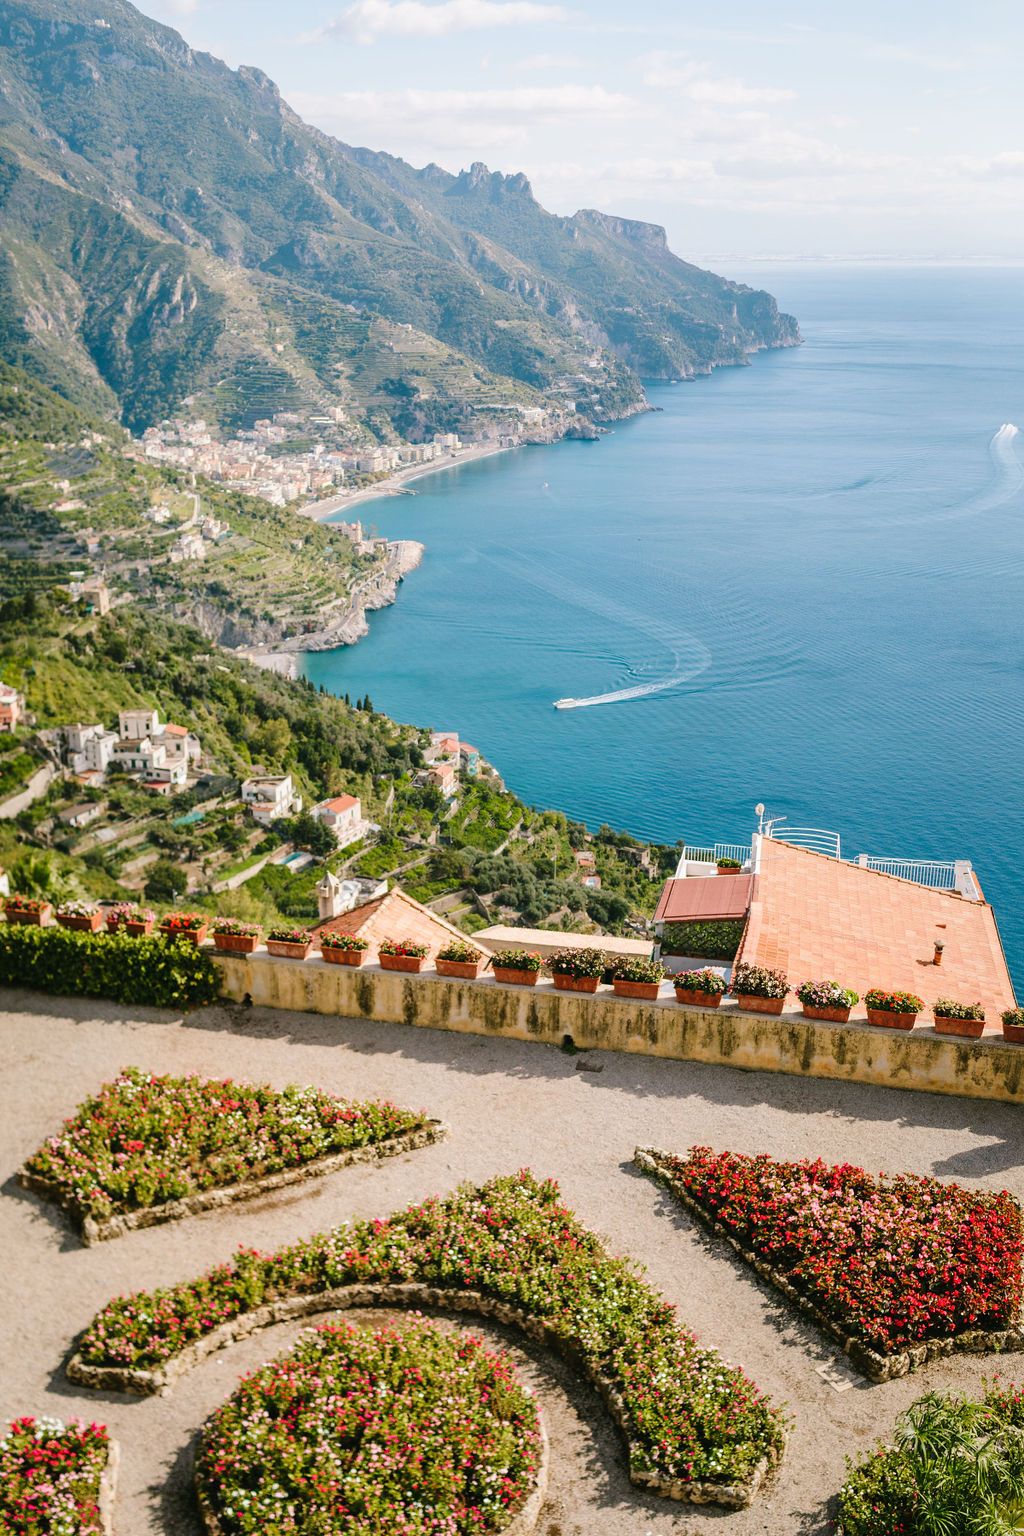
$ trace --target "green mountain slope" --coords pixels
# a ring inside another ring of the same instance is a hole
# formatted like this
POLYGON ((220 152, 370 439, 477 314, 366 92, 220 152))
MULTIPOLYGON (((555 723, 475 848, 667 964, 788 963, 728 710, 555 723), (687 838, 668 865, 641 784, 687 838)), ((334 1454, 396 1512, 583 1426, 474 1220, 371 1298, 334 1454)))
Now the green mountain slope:
POLYGON ((63 392, 138 429, 176 408, 187 394, 230 430, 270 410, 343 404, 360 420, 394 422, 398 396, 388 381, 412 381, 421 429, 451 424, 476 407, 541 405, 581 396, 593 421, 625 415, 643 402, 638 375, 676 377, 743 360, 750 350, 797 341, 796 324, 770 298, 678 261, 657 228, 586 211, 564 220, 542 210, 522 177, 493 176, 479 165, 457 177, 343 145, 303 123, 259 69, 232 70, 120 0, 105 0, 100 18, 91 0, 6 0, 0 11, 0 344, 4 356, 63 392), (394 326, 405 327, 403 353, 395 351, 394 326))

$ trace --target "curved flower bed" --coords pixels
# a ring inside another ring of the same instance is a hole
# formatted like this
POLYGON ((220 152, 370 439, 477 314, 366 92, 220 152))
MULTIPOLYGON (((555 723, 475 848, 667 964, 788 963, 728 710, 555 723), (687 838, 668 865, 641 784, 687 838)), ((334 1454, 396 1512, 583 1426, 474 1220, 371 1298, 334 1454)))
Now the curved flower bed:
POLYGON ((409 1208, 389 1219, 348 1224, 268 1256, 242 1249, 233 1260, 187 1284, 112 1300, 85 1331, 67 1373, 87 1385, 154 1393, 207 1350, 282 1317, 350 1305, 427 1305, 480 1312, 519 1326, 577 1363, 597 1388, 628 1439, 633 1480, 671 1497, 744 1506, 785 1445, 784 1421, 746 1376, 678 1326, 672 1308, 645 1285, 629 1262, 609 1256, 600 1241, 561 1203, 557 1185, 524 1171, 409 1208))
POLYGON ((636 1163, 666 1184, 690 1209, 720 1232, 746 1260, 841 1341, 854 1363, 874 1380, 887 1380, 932 1357, 959 1348, 977 1350, 1024 1347, 1020 1323, 1024 1245, 1021 1208, 1009 1192, 969 1191, 957 1185, 910 1174, 879 1178, 849 1164, 830 1166, 821 1161, 784 1162, 697 1147, 681 1158, 651 1149, 637 1149, 636 1163))
POLYGON ((543 1444, 536 1404, 518 1381, 508 1356, 485 1348, 479 1339, 447 1332, 414 1317, 404 1326, 367 1330, 343 1323, 328 1325, 304 1336, 289 1354, 251 1374, 205 1425, 196 1466, 196 1487, 208 1529, 223 1536, 258 1536, 281 1529, 282 1506, 287 1507, 290 1530, 313 1530, 329 1536, 483 1536, 531 1529, 539 1510, 543 1444))
POLYGON ((131 1067, 81 1105, 77 1113, 25 1163, 18 1176, 21 1184, 71 1211, 88 1243, 115 1236, 132 1226, 155 1224, 230 1199, 244 1198, 300 1176, 326 1172, 365 1148, 378 1155, 407 1150, 443 1133, 440 1123, 385 1102, 349 1103, 313 1088, 291 1086, 280 1092, 264 1085, 152 1075, 131 1067))
POLYGON ((58 1419, 25 1417, 12 1422, 8 1435, 0 1441, 0 1529, 8 1536, 94 1536, 109 1531, 116 1449, 104 1426, 73 1421, 66 1425, 58 1419))

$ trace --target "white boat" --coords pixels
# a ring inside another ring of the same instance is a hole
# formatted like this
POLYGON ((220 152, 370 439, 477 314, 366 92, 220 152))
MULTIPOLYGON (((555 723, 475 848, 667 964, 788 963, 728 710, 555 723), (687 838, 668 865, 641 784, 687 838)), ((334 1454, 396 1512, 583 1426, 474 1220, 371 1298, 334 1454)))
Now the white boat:
POLYGON ((583 700, 567 697, 555 701, 554 706, 555 709, 569 709, 579 707, 583 704, 583 700))

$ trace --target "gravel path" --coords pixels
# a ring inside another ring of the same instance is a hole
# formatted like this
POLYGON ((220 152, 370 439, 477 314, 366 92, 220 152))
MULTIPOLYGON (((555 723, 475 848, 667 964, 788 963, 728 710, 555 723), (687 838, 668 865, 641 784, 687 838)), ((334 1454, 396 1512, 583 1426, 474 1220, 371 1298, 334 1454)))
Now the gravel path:
MULTIPOLYGON (((551 1047, 397 1026, 237 1008, 205 1009, 183 1021, 168 1014, 6 992, 0 1041, 0 1412, 7 1418, 30 1411, 105 1421, 123 1447, 116 1536, 199 1536, 188 1480, 196 1431, 242 1373, 288 1347, 299 1325, 281 1325, 208 1359, 159 1399, 88 1393, 67 1383, 61 1366, 76 1333, 113 1294, 191 1277, 243 1243, 269 1249, 355 1216, 384 1215, 416 1199, 526 1165, 559 1178, 567 1200, 616 1252, 633 1254, 700 1337, 740 1364, 796 1418, 790 1448, 773 1485, 746 1511, 730 1514, 644 1498, 627 1480, 621 1443, 595 1398, 564 1366, 500 1330, 473 1328, 510 1346, 540 1398, 552 1442, 552 1478, 539 1536, 661 1536, 668 1531, 739 1536, 825 1533, 847 1453, 858 1454, 889 1429, 896 1413, 926 1388, 976 1388, 998 1368, 990 1357, 939 1362, 909 1380, 836 1392, 816 1371, 842 1358, 717 1243, 706 1239, 663 1191, 632 1171, 631 1156, 638 1142, 680 1151, 693 1144, 858 1162, 873 1170, 912 1170, 1024 1194, 1024 1179, 1017 1158, 1021 1110, 995 1104, 598 1053, 569 1058, 551 1047), (444 1118, 453 1128, 448 1141, 374 1167, 356 1167, 272 1197, 82 1249, 62 1216, 17 1188, 11 1176, 22 1161, 90 1093, 128 1064, 155 1071, 306 1083, 352 1097, 385 1096, 444 1118)), ((1009 1358, 1002 1373, 1024 1377, 1024 1362, 1009 1358)))

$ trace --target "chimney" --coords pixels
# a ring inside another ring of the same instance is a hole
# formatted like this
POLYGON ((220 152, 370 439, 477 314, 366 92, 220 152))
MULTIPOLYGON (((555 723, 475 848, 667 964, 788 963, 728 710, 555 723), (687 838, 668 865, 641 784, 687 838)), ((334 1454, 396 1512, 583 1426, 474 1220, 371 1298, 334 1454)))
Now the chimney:
POLYGON ((934 958, 933 962, 935 966, 941 966, 944 948, 944 944, 939 941, 935 941, 934 948, 934 958))

